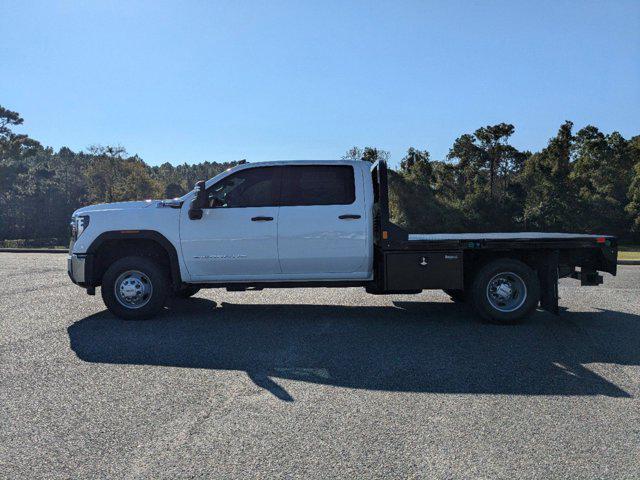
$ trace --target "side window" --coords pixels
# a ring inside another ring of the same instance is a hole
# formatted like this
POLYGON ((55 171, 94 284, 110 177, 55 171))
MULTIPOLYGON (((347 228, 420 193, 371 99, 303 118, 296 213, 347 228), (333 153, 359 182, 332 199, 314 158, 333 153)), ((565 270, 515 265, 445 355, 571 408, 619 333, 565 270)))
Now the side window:
POLYGON ((343 205, 352 204, 355 200, 355 194, 354 171, 353 167, 346 165, 319 165, 299 166, 286 166, 284 170, 281 199, 281 206, 324 205, 343 205))
POLYGON ((273 167, 259 167, 242 170, 223 179, 207 189, 208 201, 208 208, 233 208, 250 207, 277 206, 277 201, 280 179, 280 169, 273 167))

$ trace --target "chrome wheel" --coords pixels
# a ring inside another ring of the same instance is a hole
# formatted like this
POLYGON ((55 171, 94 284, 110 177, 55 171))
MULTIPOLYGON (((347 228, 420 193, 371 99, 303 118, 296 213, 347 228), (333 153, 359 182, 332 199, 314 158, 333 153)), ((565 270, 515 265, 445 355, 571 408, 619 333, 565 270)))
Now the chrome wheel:
POLYGON ((134 270, 130 270, 120 274, 114 285, 114 291, 117 301, 123 306, 127 308, 134 309, 140 308, 147 304, 150 300, 153 292, 153 286, 148 276, 140 271, 134 270))
POLYGON ((515 311, 525 303, 527 296, 527 291, 525 283, 520 276, 512 272, 503 272, 494 276, 488 283, 486 290, 486 295, 490 305, 498 311, 506 313, 515 311))

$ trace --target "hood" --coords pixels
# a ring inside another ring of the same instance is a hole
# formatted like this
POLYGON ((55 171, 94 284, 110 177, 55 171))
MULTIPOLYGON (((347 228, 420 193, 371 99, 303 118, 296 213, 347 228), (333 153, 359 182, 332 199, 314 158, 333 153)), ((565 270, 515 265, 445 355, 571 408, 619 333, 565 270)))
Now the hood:
POLYGON ((106 211, 129 210, 148 208, 158 206, 162 206, 163 202, 159 200, 147 200, 143 201, 135 201, 121 202, 98 204, 86 206, 78 209, 72 214, 75 216, 95 212, 106 211))

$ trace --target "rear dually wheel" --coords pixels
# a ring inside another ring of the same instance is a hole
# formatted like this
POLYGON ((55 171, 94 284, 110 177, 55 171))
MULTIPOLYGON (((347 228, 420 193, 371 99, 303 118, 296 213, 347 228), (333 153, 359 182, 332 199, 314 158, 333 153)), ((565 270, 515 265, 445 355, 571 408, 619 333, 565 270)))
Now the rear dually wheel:
POLYGON ((521 321, 535 310, 540 298, 540 289, 539 282, 536 272, 527 265, 518 260, 505 258, 492 261, 480 269, 475 276, 471 290, 471 297, 474 309, 483 319, 500 324, 512 324, 521 321))

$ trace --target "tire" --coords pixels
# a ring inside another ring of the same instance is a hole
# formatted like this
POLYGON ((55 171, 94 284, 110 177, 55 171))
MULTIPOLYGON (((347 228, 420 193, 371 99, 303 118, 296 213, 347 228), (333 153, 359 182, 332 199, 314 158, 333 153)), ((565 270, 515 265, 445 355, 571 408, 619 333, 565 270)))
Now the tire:
POLYGON ((161 311, 164 306, 169 290, 169 279, 166 271, 152 259, 144 257, 130 256, 116 261, 108 268, 103 277, 101 291, 103 300, 109 311, 120 318, 127 320, 138 320, 152 317, 161 311))
POLYGON ((462 303, 466 301, 466 292, 463 290, 446 289, 442 290, 451 298, 451 300, 457 303, 462 303))
POLYGON ((176 298, 186 299, 191 297, 201 290, 197 287, 188 286, 183 288, 182 288, 173 293, 176 298))
POLYGON ((471 298, 474 310, 483 319, 490 322, 500 324, 514 324, 524 319, 534 311, 538 304, 540 297, 540 286, 536 272, 522 262, 512 259, 499 259, 490 262, 481 268, 474 277, 471 292, 471 298))

